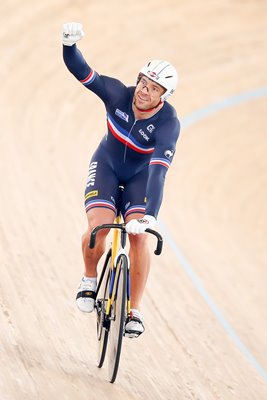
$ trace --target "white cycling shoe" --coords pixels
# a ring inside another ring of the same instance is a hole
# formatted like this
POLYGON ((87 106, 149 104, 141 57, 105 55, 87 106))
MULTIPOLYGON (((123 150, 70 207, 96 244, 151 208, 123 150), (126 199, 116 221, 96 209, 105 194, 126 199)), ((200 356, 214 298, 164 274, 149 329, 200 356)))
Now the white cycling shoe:
POLYGON ((79 286, 76 298, 76 303, 80 311, 88 313, 91 313, 94 309, 96 296, 97 282, 96 278, 89 278, 83 277, 81 282, 79 286))
POLYGON ((136 338, 140 336, 145 330, 143 317, 142 316, 139 310, 135 309, 131 309, 131 312, 130 317, 127 317, 125 327, 125 336, 131 338, 136 338))

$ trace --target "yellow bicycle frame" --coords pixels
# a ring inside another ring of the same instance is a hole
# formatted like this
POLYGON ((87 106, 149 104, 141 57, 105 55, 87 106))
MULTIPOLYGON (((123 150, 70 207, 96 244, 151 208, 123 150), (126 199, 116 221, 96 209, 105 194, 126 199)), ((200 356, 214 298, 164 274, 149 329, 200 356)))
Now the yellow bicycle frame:
MULTIPOLYGON (((115 260, 120 248, 120 230, 118 229, 114 229, 113 234, 111 258, 111 265, 112 271, 114 267, 115 269, 115 260)), ((106 315, 109 315, 111 306, 113 302, 115 297, 118 278, 119 273, 119 269, 117 269, 113 285, 112 294, 109 298, 108 301, 106 309, 106 315)), ((123 220, 121 216, 120 215, 115 218, 114 224, 115 223, 119 224, 123 222, 123 220)), ((130 299, 127 295, 127 313, 129 316, 130 312, 130 299)))

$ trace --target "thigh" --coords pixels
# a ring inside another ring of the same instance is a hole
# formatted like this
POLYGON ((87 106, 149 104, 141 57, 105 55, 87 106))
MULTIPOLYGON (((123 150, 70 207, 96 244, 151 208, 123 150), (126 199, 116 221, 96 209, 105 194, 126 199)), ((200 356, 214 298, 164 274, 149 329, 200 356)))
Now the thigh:
POLYGON ((98 208, 96 207, 91 209, 87 212, 87 216, 89 231, 91 231, 96 227, 103 224, 112 224, 114 221, 114 215, 113 211, 106 208, 98 208))
POLYGON ((146 191, 148 176, 148 168, 145 168, 140 172, 133 177, 124 185, 124 189, 122 197, 121 211, 125 221, 129 215, 136 214, 140 217, 140 216, 144 215, 146 206, 146 191))
POLYGON ((93 156, 90 163, 89 168, 88 175, 85 192, 85 207, 86 213, 95 208, 103 208, 111 210, 116 214, 116 212, 118 205, 118 196, 119 194, 118 189, 119 183, 116 175, 113 170, 110 166, 107 160, 106 153, 98 149, 93 156))

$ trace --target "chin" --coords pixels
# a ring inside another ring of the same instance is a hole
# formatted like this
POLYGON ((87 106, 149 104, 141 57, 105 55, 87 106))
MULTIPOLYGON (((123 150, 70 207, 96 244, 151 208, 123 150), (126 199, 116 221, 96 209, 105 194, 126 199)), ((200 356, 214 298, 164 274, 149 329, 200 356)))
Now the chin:
POLYGON ((150 105, 151 103, 143 101, 137 100, 135 103, 139 109, 141 109, 145 110, 150 108, 150 105))
POLYGON ((140 109, 146 111, 144 110, 149 109, 149 106, 143 104, 143 103, 141 104, 137 104, 137 107, 140 109))

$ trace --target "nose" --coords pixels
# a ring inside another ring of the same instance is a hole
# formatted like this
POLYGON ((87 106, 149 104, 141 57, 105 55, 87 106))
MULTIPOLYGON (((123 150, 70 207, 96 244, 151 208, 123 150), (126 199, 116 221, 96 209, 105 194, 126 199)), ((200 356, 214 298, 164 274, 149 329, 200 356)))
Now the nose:
POLYGON ((148 87, 145 85, 143 85, 141 89, 141 91, 144 91, 144 89, 146 93, 149 93, 148 87))

